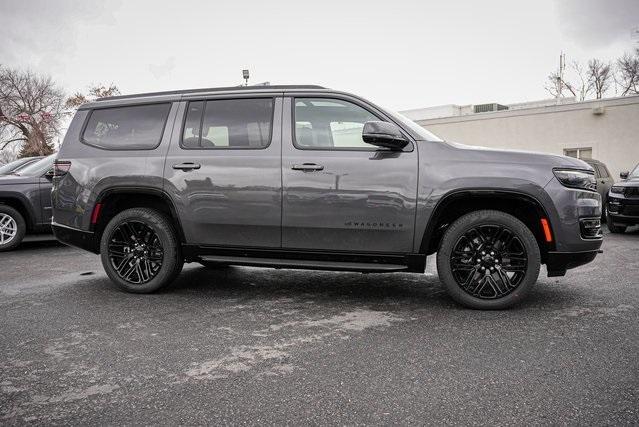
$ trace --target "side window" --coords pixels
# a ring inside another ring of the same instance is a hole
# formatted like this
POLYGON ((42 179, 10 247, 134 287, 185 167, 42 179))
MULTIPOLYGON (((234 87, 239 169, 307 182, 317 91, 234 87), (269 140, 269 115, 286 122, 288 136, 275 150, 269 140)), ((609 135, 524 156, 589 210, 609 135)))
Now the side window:
POLYGON ((595 174, 595 178, 599 179, 600 177, 601 179, 601 170, 598 165, 594 164, 590 164, 594 170, 595 174))
POLYGON ((322 98, 295 98, 295 145, 299 148, 342 149, 357 148, 364 148, 373 149, 374 147, 364 142, 362 138, 362 131, 365 122, 381 120, 365 109, 353 103, 341 100, 322 98))
POLYGON ((602 178, 607 178, 610 176, 608 171, 606 167, 604 165, 600 164, 601 165, 598 165, 601 177, 602 178))
POLYGON ((142 150, 155 148, 159 145, 171 105, 170 103, 120 107, 96 109, 91 112, 82 136, 82 141, 88 144, 107 149, 120 150, 138 149, 142 150))
POLYGON ((189 103, 185 120, 182 139, 182 147, 189 149, 222 149, 245 148, 265 148, 270 144, 273 112, 273 98, 259 98, 257 99, 241 99, 198 101, 189 103))

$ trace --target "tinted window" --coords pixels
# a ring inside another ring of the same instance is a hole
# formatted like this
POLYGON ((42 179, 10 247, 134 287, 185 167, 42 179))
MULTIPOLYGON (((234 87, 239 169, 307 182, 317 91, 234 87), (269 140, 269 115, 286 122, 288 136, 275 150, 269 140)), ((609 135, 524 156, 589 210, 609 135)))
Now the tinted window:
POLYGON ((154 104, 148 105, 98 109, 92 111, 83 134, 83 142, 103 148, 112 149, 152 149, 159 145, 171 104, 154 104))
POLYGON ((242 99, 198 101, 189 103, 183 131, 182 146, 186 148, 196 149, 265 148, 270 144, 273 110, 273 98, 263 98, 261 99, 242 99))
POLYGON ((48 171, 52 169, 53 165, 56 155, 55 154, 45 157, 40 160, 30 164, 22 168, 16 172, 16 175, 25 176, 41 176, 48 172, 48 171))
POLYGON ((9 173, 18 170, 22 167, 37 160, 38 159, 26 158, 22 158, 24 159, 19 159, 4 165, 0 167, 0 175, 9 173))
POLYGON ((363 108, 348 101, 320 98, 296 98, 295 103, 295 123, 296 145, 300 148, 364 148, 373 149, 374 147, 364 142, 362 138, 362 131, 365 122, 380 120, 376 116, 363 108))

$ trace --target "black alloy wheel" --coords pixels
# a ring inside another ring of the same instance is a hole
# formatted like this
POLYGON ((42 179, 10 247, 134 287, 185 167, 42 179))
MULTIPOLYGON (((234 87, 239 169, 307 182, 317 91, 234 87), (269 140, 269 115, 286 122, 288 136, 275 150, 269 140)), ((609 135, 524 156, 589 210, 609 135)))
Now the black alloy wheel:
POLYGON ((157 275, 162 266, 164 250, 160 241, 155 231, 143 222, 131 220, 119 224, 112 233, 108 246, 108 254, 110 262, 120 278, 132 284, 142 284, 147 283, 157 275))
POLYGON ((122 211, 109 220, 102 234, 100 244, 100 251, 102 263, 105 270, 112 282, 125 291, 136 293, 148 293, 153 292, 171 283, 179 274, 182 269, 184 262, 181 251, 181 244, 178 238, 173 221, 166 214, 150 208, 133 208, 122 211))
POLYGON ((541 265, 541 256, 539 244, 532 231, 522 221, 510 214, 494 210, 480 210, 466 214, 454 221, 446 230, 440 241, 437 253, 437 268, 439 276, 449 295, 457 302, 467 307, 478 309, 504 309, 520 303, 531 290, 538 277, 541 265))
POLYGON ((520 239, 507 227, 497 224, 487 224, 468 229, 457 241, 450 256, 451 269, 456 282, 464 291, 477 298, 484 299, 493 299, 500 298, 512 292, 522 281, 525 275, 528 262, 526 250, 520 239))

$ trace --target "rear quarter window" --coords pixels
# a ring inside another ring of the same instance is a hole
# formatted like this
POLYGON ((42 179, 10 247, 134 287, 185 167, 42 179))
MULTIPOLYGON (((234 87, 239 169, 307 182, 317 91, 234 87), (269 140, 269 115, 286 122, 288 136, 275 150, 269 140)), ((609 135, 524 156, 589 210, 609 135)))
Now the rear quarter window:
POLYGON ((147 150, 156 148, 160 143, 171 106, 170 103, 129 106, 95 109, 91 111, 83 131, 81 139, 84 143, 104 149, 117 150, 147 150))

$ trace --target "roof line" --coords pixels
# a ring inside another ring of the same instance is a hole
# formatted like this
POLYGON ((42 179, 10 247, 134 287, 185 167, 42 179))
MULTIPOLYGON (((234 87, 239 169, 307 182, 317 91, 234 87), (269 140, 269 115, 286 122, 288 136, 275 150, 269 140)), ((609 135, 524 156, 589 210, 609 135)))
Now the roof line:
POLYGON ((317 85, 273 85, 271 86, 240 86, 220 87, 204 88, 180 90, 142 93, 123 95, 109 96, 96 99, 96 101, 111 100, 143 97, 156 96, 165 96, 187 94, 206 92, 241 91, 263 91, 276 90, 299 89, 326 89, 325 87, 317 85))

